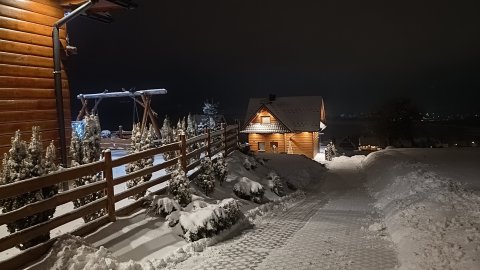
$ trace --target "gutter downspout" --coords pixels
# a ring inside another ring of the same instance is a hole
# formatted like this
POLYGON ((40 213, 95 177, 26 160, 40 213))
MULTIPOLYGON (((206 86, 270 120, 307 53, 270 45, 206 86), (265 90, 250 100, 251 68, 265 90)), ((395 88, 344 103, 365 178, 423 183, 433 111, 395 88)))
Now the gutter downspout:
POLYGON ((60 140, 61 158, 62 166, 67 167, 66 139, 65 130, 65 123, 63 101, 62 87, 61 72, 61 59, 60 50, 61 46, 59 33, 59 29, 65 24, 79 15, 90 7, 99 0, 90 0, 67 15, 56 22, 53 26, 53 30, 52 34, 53 44, 54 72, 53 70, 54 77, 54 81, 56 101, 57 118, 59 129, 60 140))

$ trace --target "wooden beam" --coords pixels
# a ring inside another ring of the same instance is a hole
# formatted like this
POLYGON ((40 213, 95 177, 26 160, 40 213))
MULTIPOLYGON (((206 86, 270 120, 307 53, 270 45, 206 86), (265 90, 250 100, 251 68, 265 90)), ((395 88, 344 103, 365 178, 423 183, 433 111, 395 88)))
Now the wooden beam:
POLYGON ((0 16, 2 16, 20 20, 39 24, 51 27, 62 17, 55 17, 44 15, 39 13, 21 9, 5 5, 0 3, 0 16))
POLYGON ((4 52, 0 52, 0 62, 1 64, 5 64, 25 66, 42 67, 53 68, 53 60, 50 58, 46 57, 42 57, 30 55, 25 55, 13 53, 4 52))
MULTIPOLYGON (((0 88, 40 88, 49 89, 54 88, 54 81, 52 77, 52 79, 44 78, 30 78, 20 77, 4 76, 0 76, 0 88)), ((62 80, 62 87, 68 88, 68 80, 62 80)))
POLYGON ((0 0, 1 4, 2 4, 20 9, 29 11, 48 16, 56 18, 62 18, 64 15, 64 11, 60 8, 47 5, 33 1, 29 0, 21 0, 23 1, 15 0, 0 0))
POLYGON ((11 41, 5 40, 0 40, 0 51, 1 51, 20 54, 40 56, 52 58, 53 56, 53 51, 51 47, 42 46, 29 44, 25 43, 11 41))
MULTIPOLYGON (((3 28, 18 31, 35 34, 44 36, 51 39, 52 35, 52 29, 53 25, 49 26, 44 25, 21 20, 13 18, 5 17, 0 16, 0 28, 3 28)), ((60 29, 60 38, 65 41, 66 35, 66 29, 60 29)))
MULTIPOLYGON (((48 99, 26 100, 16 100, 12 99, 14 100, 0 100, 0 108, 2 108, 2 110, 19 111, 34 110, 47 110, 56 108, 56 100, 54 99, 48 99)), ((64 103, 70 102, 69 101, 69 99, 64 99, 64 103)))
MULTIPOLYGON (((5 64, 0 64, 0 76, 12 76, 19 77, 40 78, 44 78, 53 79, 53 69, 51 68, 30 67, 26 66, 9 65, 5 64)), ((66 80, 67 78, 66 73, 62 70, 62 78, 66 80)))
MULTIPOLYGON (((0 88, 0 100, 11 99, 35 99, 33 100, 40 99, 55 99, 55 93, 54 89, 47 89, 25 88, 0 88)), ((69 99, 70 93, 69 89, 63 87, 63 96, 65 99, 69 99)))
POLYGON ((57 206, 70 202, 76 199, 84 197, 89 194, 102 190, 106 187, 106 181, 99 181, 86 185, 64 192, 58 194, 54 196, 41 201, 29 204, 22 207, 13 211, 2 214, 0 214, 0 224, 4 224, 9 223, 13 221, 45 211, 49 209, 53 209, 57 206))
MULTIPOLYGON (((2 39, 11 41, 24 43, 28 44, 44 46, 52 48, 52 39, 51 37, 19 31, 2 28, 0 28, 0 39, 2 39)), ((61 39, 60 41, 63 47, 67 46, 66 45, 66 41, 65 39, 61 39)))

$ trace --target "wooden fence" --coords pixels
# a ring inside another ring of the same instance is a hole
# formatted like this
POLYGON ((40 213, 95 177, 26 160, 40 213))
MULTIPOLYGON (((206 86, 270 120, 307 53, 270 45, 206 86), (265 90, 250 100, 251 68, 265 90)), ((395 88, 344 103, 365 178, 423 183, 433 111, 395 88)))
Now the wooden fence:
MULTIPOLYGON (((203 153, 208 157, 212 157, 222 151, 227 155, 235 149, 238 139, 239 125, 224 126, 221 130, 211 131, 207 129, 204 134, 188 139, 184 135, 180 135, 180 140, 170 144, 125 156, 112 160, 110 150, 105 151, 103 160, 56 172, 45 176, 33 178, 18 182, 0 186, 0 200, 24 194, 45 187, 58 184, 62 182, 76 179, 80 177, 102 172, 104 180, 92 183, 63 192, 45 200, 36 202, 7 213, 0 214, 0 225, 11 223, 21 218, 33 215, 72 201, 98 191, 104 191, 105 196, 72 211, 53 218, 47 221, 11 234, 0 239, 0 252, 4 251, 46 233, 62 225, 102 209, 106 209, 106 215, 88 223, 70 233, 79 236, 83 236, 92 232, 110 222, 114 222, 117 216, 125 215, 140 207, 144 203, 144 198, 119 209, 115 209, 115 203, 131 196, 145 191, 150 188, 171 179, 171 174, 166 174, 115 194, 113 187, 138 177, 156 172, 174 165, 179 161, 183 170, 187 173, 194 170, 189 176, 192 180, 198 173, 197 168, 201 160, 189 163, 190 159, 203 153), (113 168, 170 151, 178 151, 180 155, 162 163, 136 171, 132 173, 113 178, 113 168), (204 142, 203 146, 188 153, 188 145, 204 142)), ((16 256, 0 262, 0 270, 23 268, 27 264, 38 259, 50 249, 56 239, 56 237, 46 242, 21 252, 16 256)), ((165 189, 160 189, 154 193, 158 194, 165 193, 165 189)))

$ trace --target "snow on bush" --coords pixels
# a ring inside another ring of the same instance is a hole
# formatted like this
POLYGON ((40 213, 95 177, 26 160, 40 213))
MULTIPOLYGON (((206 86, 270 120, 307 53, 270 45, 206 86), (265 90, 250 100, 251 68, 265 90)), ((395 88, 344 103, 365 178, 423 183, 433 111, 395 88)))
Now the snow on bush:
POLYGON ((96 248, 79 237, 67 234, 59 237, 52 247, 44 260, 30 268, 35 269, 58 269, 81 270, 101 270, 105 269, 128 270, 149 270, 158 269, 150 262, 135 262, 131 260, 127 262, 119 262, 105 247, 96 248))
POLYGON ((230 199, 225 199, 216 204, 208 204, 198 205, 203 207, 194 208, 191 212, 181 212, 179 219, 179 224, 184 234, 183 237, 189 241, 195 241, 199 239, 212 236, 227 228, 231 227, 240 217, 241 212, 235 199, 229 198, 230 199))
POLYGON ((244 160, 243 165, 247 170, 255 169, 257 167, 257 163, 254 157, 246 156, 244 160))
POLYGON ((234 185, 233 189, 234 193, 240 198, 253 201, 253 202, 260 203, 263 201, 264 191, 265 193, 264 187, 259 183, 249 179, 247 177, 243 177, 234 185))
MULTIPOLYGON (((132 154, 136 153, 150 149, 154 147, 154 132, 150 124, 148 129, 145 128, 142 132, 140 123, 138 123, 133 125, 132 131, 131 144, 128 151, 128 154, 132 154)), ((127 174, 153 166, 154 161, 154 157, 153 156, 142 159, 129 163, 125 166, 125 170, 127 174)), ((132 188, 151 179, 152 174, 148 174, 140 177, 135 178, 126 182, 127 188, 132 188)), ((130 197, 137 200, 146 195, 146 190, 130 197)))
MULTIPOLYGON (((480 238, 480 196, 466 189, 454 179, 446 177, 441 173, 444 168, 418 162, 419 157, 426 160, 427 152, 417 155, 412 154, 413 150, 400 151, 393 149, 372 153, 363 161, 363 166, 367 174, 367 186, 371 194, 376 200, 375 207, 384 213, 386 226, 398 248, 399 255, 400 269, 480 269, 480 250, 479 246, 480 238)), ((452 168, 465 161, 457 160, 457 163, 446 165, 452 168)), ((450 153, 444 152, 445 159, 451 160, 450 153)), ((380 225, 371 228, 371 230, 381 229, 380 225)), ((457 172, 452 175, 461 175, 457 172)))
POLYGON ((282 180, 281 179, 275 171, 271 171, 267 176, 267 179, 269 179, 269 187, 272 192, 279 196, 284 196, 285 194, 285 192, 282 180))
MULTIPOLYGON (((12 145, 8 153, 4 154, 4 158, 2 162, 2 170, 0 176, 0 185, 18 182, 27 179, 44 175, 57 170, 55 162, 55 147, 52 141, 46 150, 46 156, 44 157, 39 127, 34 126, 29 144, 22 140, 20 131, 17 131, 11 141, 12 145)), ((17 196, 0 200, 0 204, 3 213, 7 213, 23 207, 29 204, 41 201, 51 197, 58 193, 58 185, 49 186, 17 196)), ((24 217, 11 223, 7 223, 7 228, 10 233, 14 233, 35 225, 41 223, 45 222, 52 218, 56 208, 53 208, 33 215, 24 217)), ((50 233, 39 235, 30 240, 16 246, 22 250, 36 245, 50 239, 50 233)))
POLYGON ((172 173, 171 179, 169 181, 168 189, 170 193, 173 197, 180 205, 185 206, 189 204, 192 200, 192 196, 190 190, 190 181, 182 170, 180 164, 177 164, 176 169, 172 173))
MULTIPOLYGON (((83 138, 78 137, 74 129, 72 132, 72 136, 71 140, 70 153, 72 157, 71 167, 74 167, 98 161, 100 160, 101 153, 100 142, 100 125, 98 116, 94 115, 88 115, 84 118, 85 126, 85 133, 83 138)), ((105 196, 104 191, 98 191, 73 201, 75 209, 81 207, 105 196)), ((84 176, 74 180, 74 187, 78 187, 103 180, 103 173, 96 173, 96 174, 84 176)), ((105 209, 102 209, 83 217, 84 221, 88 222, 98 218, 105 214, 105 209)))
POLYGON ((228 173, 228 170, 225 158, 224 158, 223 154, 220 153, 218 157, 213 165, 214 172, 216 177, 219 181, 220 183, 220 185, 221 187, 226 178, 228 173))
POLYGON ((170 198, 166 197, 162 197, 158 195, 154 195, 152 196, 147 196, 147 200, 150 202, 149 206, 147 210, 147 213, 155 215, 159 215, 165 218, 168 215, 174 211, 181 210, 181 207, 178 202, 170 198))
POLYGON ((207 196, 214 191, 215 187, 215 174, 212 162, 209 157, 206 157, 201 160, 200 170, 200 174, 196 177, 195 182, 202 190, 207 196))

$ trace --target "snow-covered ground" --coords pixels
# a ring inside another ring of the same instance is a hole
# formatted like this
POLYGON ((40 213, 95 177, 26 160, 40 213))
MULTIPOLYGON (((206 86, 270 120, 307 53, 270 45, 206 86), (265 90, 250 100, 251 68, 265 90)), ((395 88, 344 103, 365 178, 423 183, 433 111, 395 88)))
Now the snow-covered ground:
POLYGON ((480 149, 470 148, 449 148, 447 149, 389 149, 370 154, 362 163, 367 179, 367 186, 371 194, 376 200, 375 205, 385 216, 385 224, 397 246, 401 265, 400 269, 480 269, 480 149))
MULTIPOLYGON (((316 240, 303 234, 316 231, 323 245, 316 247, 322 251, 314 256, 299 253, 296 257, 336 269, 354 269, 362 260, 355 260, 349 249, 334 241, 351 241, 358 236, 358 243, 348 244, 355 249, 365 249, 360 242, 377 243, 367 248, 386 247, 390 255, 399 258, 389 259, 389 268, 396 264, 402 269, 480 269, 480 148, 447 149, 391 149, 379 151, 366 156, 339 157, 330 162, 321 161, 329 171, 325 171, 319 164, 302 156, 288 155, 259 155, 259 165, 255 170, 244 168, 245 156, 236 152, 228 158, 230 172, 223 186, 217 186, 213 195, 206 197, 197 190, 193 192, 209 204, 227 198, 236 198, 242 211, 252 220, 257 215, 261 216, 270 209, 274 209, 278 203, 268 204, 260 206, 250 201, 237 198, 233 192, 233 187, 243 176, 265 186, 265 197, 271 201, 279 197, 268 188, 269 182, 268 175, 272 170, 296 187, 307 191, 309 195, 299 208, 312 213, 312 222, 305 220, 298 234, 294 234, 291 241, 271 251, 259 269, 272 269, 264 265, 283 259, 284 253, 298 246, 298 250, 310 250, 302 245, 316 245, 316 240), (334 219, 345 223, 353 222, 349 215, 354 213, 359 215, 354 224, 346 227, 348 238, 341 240, 331 232, 341 230, 342 223, 331 223, 334 219)), ((64 237, 46 259, 34 269, 70 264, 82 269, 100 267, 122 269, 160 269, 166 266, 174 266, 217 242, 236 234, 245 227, 245 223, 233 228, 214 240, 201 240, 189 244, 167 225, 164 219, 148 217, 142 212, 137 212, 105 227, 84 238, 64 237)), ((189 269, 202 260, 201 256, 180 264, 178 269, 189 269)), ((206 253, 212 261, 226 248, 220 246, 206 253)), ((293 197, 286 207, 294 206, 297 202, 293 197)), ((272 220, 267 220, 261 230, 267 229, 272 220)), ((237 243, 245 242, 241 235, 237 243)), ((370 251, 363 251, 356 254, 369 254, 370 251)), ((283 216, 274 210, 274 216, 283 216)))

